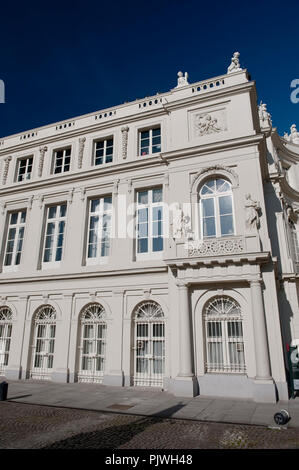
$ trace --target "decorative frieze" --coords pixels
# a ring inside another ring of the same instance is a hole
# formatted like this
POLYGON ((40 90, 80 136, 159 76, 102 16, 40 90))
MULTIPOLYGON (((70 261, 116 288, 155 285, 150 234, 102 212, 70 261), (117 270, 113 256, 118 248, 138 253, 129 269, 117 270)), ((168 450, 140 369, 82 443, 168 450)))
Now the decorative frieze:
POLYGON ((11 156, 4 158, 4 162, 2 178, 2 184, 4 185, 6 184, 9 168, 10 160, 11 162, 12 158, 11 156))
POLYGON ((79 140, 79 144, 78 161, 78 169, 81 169, 82 167, 83 158, 84 148, 86 140, 86 138, 84 137, 80 137, 79 140))
POLYGON ((243 253, 245 249, 243 237, 231 237, 229 238, 216 238, 204 240, 190 241, 186 244, 186 249, 187 247, 189 257, 194 256, 210 256, 225 255, 238 254, 243 253))
POLYGON ((39 148, 40 154, 38 169, 38 177, 41 177, 42 175, 44 162, 45 154, 47 150, 47 148, 46 146, 39 148))
POLYGON ((127 126, 125 126, 121 128, 122 136, 122 158, 125 159, 127 158, 127 153, 128 137, 129 127, 127 126))

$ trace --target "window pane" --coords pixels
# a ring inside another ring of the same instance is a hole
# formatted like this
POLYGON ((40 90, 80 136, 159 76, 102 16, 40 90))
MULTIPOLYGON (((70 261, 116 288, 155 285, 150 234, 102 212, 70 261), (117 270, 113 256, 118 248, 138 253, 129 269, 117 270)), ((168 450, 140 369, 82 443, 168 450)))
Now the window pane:
POLYGON ((226 215, 220 217, 221 229, 221 235, 229 235, 234 233, 233 223, 233 219, 232 215, 226 215))
POLYGON ((48 217, 49 219, 57 217, 56 216, 56 214, 57 206, 53 206, 49 208, 49 212, 48 217))
POLYGON ((147 238, 143 238, 138 240, 138 253, 144 253, 148 252, 148 240, 147 238))
POLYGON ((153 192, 153 200, 154 204, 156 202, 162 202, 162 188, 157 188, 159 189, 154 189, 153 192))
POLYGON ((224 196, 219 198, 219 205, 220 215, 227 214, 232 214, 232 197, 230 196, 224 196))
POLYGON ((147 204, 148 202, 148 192, 146 191, 142 192, 138 192, 138 203, 141 204, 147 204))
POLYGON ((230 190, 230 186, 228 182, 222 179, 217 179, 216 182, 216 188, 218 192, 225 192, 230 190))
POLYGON ((215 216, 214 215, 214 198, 211 198, 207 199, 203 199, 202 201, 202 205, 203 217, 215 216))
POLYGON ((206 237, 212 237, 216 235, 215 224, 215 220, 212 216, 211 218, 207 218, 203 220, 203 236, 206 237))
POLYGON ((60 217, 65 217, 66 215, 66 205, 64 204, 65 205, 61 205, 60 208, 60 217))
POLYGON ((97 212, 99 209, 100 201, 99 199, 95 199, 91 201, 91 212, 97 212))
POLYGON ((138 221, 139 223, 146 222, 147 222, 148 218, 148 209, 146 208, 142 209, 139 209, 138 212, 138 221))
POLYGON ((15 225, 17 223, 18 213, 12 213, 11 215, 11 219, 10 223, 11 225, 15 225))
POLYGON ((141 139, 149 138, 149 130, 145 131, 142 131, 141 134, 141 139))
POLYGON ((158 128, 156 128, 152 130, 152 133, 153 137, 160 135, 161 131, 160 132, 160 127, 158 128))
POLYGON ((160 237, 156 237, 158 238, 153 238, 153 251, 155 252, 164 250, 163 249, 163 239, 160 237))

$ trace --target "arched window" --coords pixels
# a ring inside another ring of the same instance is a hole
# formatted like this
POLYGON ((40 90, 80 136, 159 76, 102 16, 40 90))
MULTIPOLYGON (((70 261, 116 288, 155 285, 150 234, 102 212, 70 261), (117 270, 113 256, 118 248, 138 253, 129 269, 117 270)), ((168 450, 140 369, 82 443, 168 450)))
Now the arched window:
POLYGON ((41 380, 50 380, 53 366, 56 326, 56 311, 51 305, 44 305, 39 308, 36 313, 34 319, 34 324, 32 352, 32 366, 30 376, 33 378, 41 380))
POLYGON ((163 311, 160 305, 152 301, 145 301, 137 307, 134 317, 134 385, 145 386, 153 386, 162 387, 163 383, 165 360, 165 324, 163 311))
POLYGON ((12 329, 12 313, 10 309, 6 306, 2 306, 0 309, 0 374, 4 372, 6 367, 8 364, 9 355, 11 339, 12 329))
POLYGON ((107 327, 105 319, 105 309, 100 304, 94 303, 86 306, 81 313, 80 318, 80 333, 79 356, 79 368, 77 376, 79 382, 91 382, 100 383, 102 382, 105 368, 106 354, 106 335, 107 327))
POLYGON ((214 178, 206 181, 201 188, 199 196, 200 196, 200 229, 202 238, 213 237, 219 237, 233 235, 235 231, 234 225, 233 202, 231 184, 227 181, 221 178, 214 178))
POLYGON ((243 337, 242 319, 241 308, 233 299, 224 296, 212 299, 206 306, 204 312, 204 318, 206 338, 206 372, 245 372, 244 344, 243 337))

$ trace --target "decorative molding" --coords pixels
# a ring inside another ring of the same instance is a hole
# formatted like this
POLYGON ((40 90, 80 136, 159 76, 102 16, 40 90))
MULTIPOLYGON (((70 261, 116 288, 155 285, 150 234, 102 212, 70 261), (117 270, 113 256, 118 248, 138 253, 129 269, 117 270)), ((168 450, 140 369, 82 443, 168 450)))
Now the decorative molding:
POLYGON ((211 176, 217 176, 215 175, 225 176, 231 181, 233 188, 238 187, 239 185, 239 180, 238 176, 231 168, 220 165, 215 165, 213 166, 204 168, 194 175, 191 183, 190 190, 191 193, 197 193, 197 187, 202 179, 211 176))
POLYGON ((229 238, 216 238, 204 240, 190 241, 185 246, 188 252, 188 257, 199 256, 212 256, 238 254, 243 253, 245 249, 244 237, 231 237, 229 238))
POLYGON ((80 198, 82 202, 84 202, 86 197, 86 189, 85 187, 81 187, 80 190, 81 194, 80 198))
POLYGON ((39 202, 39 206, 42 210, 44 203, 44 195, 41 195, 41 193, 38 197, 39 202))
POLYGON ((40 150, 40 155, 38 169, 38 177, 41 177, 42 175, 44 163, 45 154, 48 149, 47 146, 43 146, 45 147, 40 147, 39 152, 40 150))
POLYGON ((1 210, 1 214, 4 215, 5 213, 7 202, 1 202, 0 204, 1 210))
POLYGON ((82 167, 83 158, 84 148, 86 140, 86 137, 80 137, 79 139, 79 143, 78 160, 78 169, 81 169, 82 167))
POLYGON ((113 187, 113 194, 116 195, 118 194, 118 188, 120 180, 118 179, 117 178, 114 182, 113 187))
POLYGON ((74 187, 70 189, 68 195, 68 202, 71 204, 73 201, 73 197, 75 189, 74 187))
POLYGON ((132 180, 130 179, 127 180, 128 189, 128 193, 131 193, 132 191, 132 180))
POLYGON ((4 185, 6 184, 9 168, 10 160, 11 162, 12 158, 13 157, 9 156, 5 158, 4 159, 4 164, 2 178, 2 184, 4 185))
POLYGON ((146 300, 148 300, 150 298, 151 294, 151 290, 150 288, 148 289, 144 289, 143 291, 143 295, 146 300))
POLYGON ((32 194, 28 199, 27 207, 29 211, 30 210, 32 209, 33 199, 34 201, 34 197, 32 194))
POLYGON ((129 127, 128 126, 124 126, 121 128, 122 136, 122 158, 125 159, 127 158, 127 154, 128 138, 129 127))

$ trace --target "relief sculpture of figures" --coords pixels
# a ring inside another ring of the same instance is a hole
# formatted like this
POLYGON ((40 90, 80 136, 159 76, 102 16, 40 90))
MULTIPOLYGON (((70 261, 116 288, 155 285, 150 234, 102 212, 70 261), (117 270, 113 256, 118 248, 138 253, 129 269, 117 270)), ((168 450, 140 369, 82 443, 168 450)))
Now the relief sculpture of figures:
POLYGON ((217 133, 221 131, 222 130, 218 123, 218 122, 217 118, 213 117, 209 114, 207 113, 205 114, 197 117, 197 119, 195 123, 196 130, 197 130, 200 136, 203 135, 217 133))
POLYGON ((227 72, 228 74, 241 71, 242 69, 240 66, 239 59, 240 53, 238 52, 234 52, 233 57, 232 57, 230 66, 228 67, 227 72))
POLYGON ((248 192, 245 196, 246 202, 245 201, 246 217, 246 226, 248 230, 258 229, 260 226, 260 215, 261 209, 260 205, 258 201, 254 201, 249 193, 248 192))
POLYGON ((174 212, 173 221, 173 238, 184 238, 190 233, 191 235, 191 232, 189 226, 190 218, 188 215, 184 215, 183 210, 180 208, 174 212))

